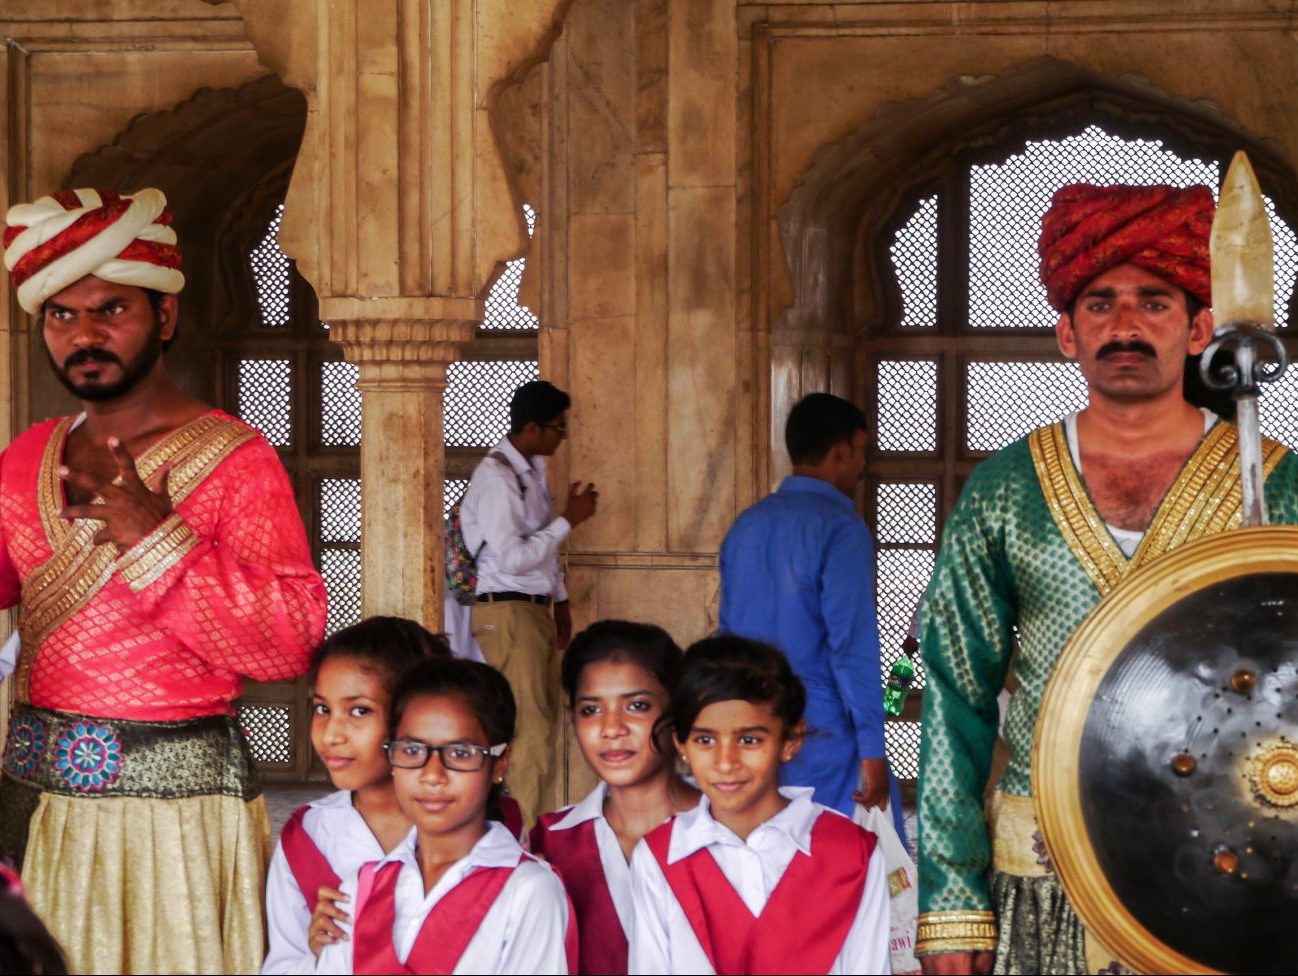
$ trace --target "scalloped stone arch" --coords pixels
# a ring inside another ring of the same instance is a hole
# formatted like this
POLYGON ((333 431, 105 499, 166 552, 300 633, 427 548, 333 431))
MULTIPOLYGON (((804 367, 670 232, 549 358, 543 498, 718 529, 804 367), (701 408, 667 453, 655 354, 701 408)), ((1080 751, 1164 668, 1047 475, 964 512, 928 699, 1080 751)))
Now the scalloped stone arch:
POLYGON ((1291 226, 1298 226, 1298 180, 1275 144, 1250 134, 1212 102, 1178 99, 1136 75, 1106 76, 1055 58, 1044 58, 994 77, 959 76, 924 98, 887 106, 853 134, 822 148, 813 158, 803 179, 777 213, 795 303, 782 312, 778 325, 809 331, 866 333, 900 305, 894 280, 885 270, 890 232, 908 216, 902 206, 933 184, 956 158, 1000 157, 1012 141, 1057 136, 1086 122, 1098 122, 1121 136, 1149 136, 1151 131, 1183 155, 1243 147, 1248 152, 1263 186, 1291 226))

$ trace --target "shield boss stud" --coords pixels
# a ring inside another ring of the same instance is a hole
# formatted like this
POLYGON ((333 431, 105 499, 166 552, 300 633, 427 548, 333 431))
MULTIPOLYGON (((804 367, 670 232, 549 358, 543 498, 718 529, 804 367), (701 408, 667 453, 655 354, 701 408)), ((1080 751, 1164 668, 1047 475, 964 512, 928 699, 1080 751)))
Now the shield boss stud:
POLYGON ((1298 748, 1287 742, 1282 742, 1265 750, 1253 760, 1250 775, 1250 783, 1255 795, 1266 804, 1278 807, 1291 807, 1298 803, 1298 748))

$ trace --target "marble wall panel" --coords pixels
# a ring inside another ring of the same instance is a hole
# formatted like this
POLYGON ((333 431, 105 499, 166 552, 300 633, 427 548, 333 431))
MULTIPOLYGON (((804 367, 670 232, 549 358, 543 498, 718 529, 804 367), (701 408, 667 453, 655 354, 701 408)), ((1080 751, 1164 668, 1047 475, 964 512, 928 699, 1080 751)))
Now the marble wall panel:
POLYGON ((31 190, 38 195, 59 187, 76 157, 111 142, 137 114, 166 110, 191 96, 199 87, 234 87, 265 73, 250 46, 239 50, 195 51, 191 50, 103 51, 76 49, 35 53, 29 60, 32 128, 29 149, 31 190))
POLYGON ((575 214, 570 217, 568 228, 568 313, 571 320, 616 317, 635 314, 635 218, 632 214, 589 215, 575 214))
POLYGON ((667 148, 668 82, 668 0, 636 0, 636 75, 637 89, 636 112, 636 152, 664 152, 667 148))
POLYGON ((638 568, 607 568, 601 571, 599 578, 598 599, 599 615, 601 619, 616 618, 634 620, 656 624, 667 630, 683 648, 716 628, 719 575, 715 569, 638 568))
POLYGON ((816 151, 869 121, 886 104, 920 98, 961 74, 995 74, 1044 54, 1044 40, 1031 36, 922 35, 918 36, 821 36, 784 36, 772 49, 769 129, 772 135, 770 202, 778 207, 797 184, 816 151))
POLYGON ((669 178, 672 187, 733 185, 735 178, 735 133, 738 42, 735 21, 734 0, 671 0, 668 6, 670 89, 668 120, 670 156, 669 178))
POLYGON ((570 90, 568 105, 568 125, 577 138, 572 142, 569 177, 572 213, 628 213, 634 210, 635 181, 632 155, 635 141, 637 72, 635 50, 636 5, 625 0, 579 0, 570 11, 568 29, 572 35, 568 46, 570 90))
POLYGON ((586 552, 623 551, 634 548, 639 494, 639 471, 636 461, 638 404, 628 378, 635 375, 635 321, 631 316, 622 318, 581 320, 570 323, 570 381, 575 394, 569 422, 573 435, 569 450, 571 481, 594 482, 600 492, 598 514, 575 529, 572 545, 586 552))
POLYGON ((733 187, 670 189, 668 250, 670 287, 668 331, 668 544, 673 552, 716 552, 735 513, 735 471, 736 361, 733 288, 733 227, 735 203, 733 187))
POLYGON ((667 384, 668 307, 667 198, 666 158, 662 155, 645 153, 637 156, 635 385, 637 407, 635 440, 637 489, 636 504, 636 549, 663 552, 667 547, 667 481, 668 457, 667 384))

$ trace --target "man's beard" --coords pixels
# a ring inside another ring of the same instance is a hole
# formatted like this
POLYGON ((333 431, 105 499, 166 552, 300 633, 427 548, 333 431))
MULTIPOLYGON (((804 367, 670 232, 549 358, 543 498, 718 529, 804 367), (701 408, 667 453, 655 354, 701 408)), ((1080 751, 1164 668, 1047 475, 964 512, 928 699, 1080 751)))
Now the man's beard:
POLYGON ((113 352, 97 347, 89 347, 70 354, 60 368, 46 346, 47 358, 55 375, 67 390, 82 401, 95 402, 109 401, 125 395, 137 385, 140 380, 151 372, 161 356, 164 346, 161 334, 161 322, 155 322, 155 326, 138 355, 128 363, 124 363, 113 352), (121 368, 122 376, 114 382, 106 383, 98 380, 79 382, 73 380, 70 373, 74 367, 89 363, 115 364, 121 368))

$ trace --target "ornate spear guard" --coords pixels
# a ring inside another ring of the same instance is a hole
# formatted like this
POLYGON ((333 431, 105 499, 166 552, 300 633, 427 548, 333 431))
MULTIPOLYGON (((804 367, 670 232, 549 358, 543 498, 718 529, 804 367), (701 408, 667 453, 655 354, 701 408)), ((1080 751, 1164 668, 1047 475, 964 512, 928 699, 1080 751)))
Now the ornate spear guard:
POLYGON ((1201 377, 1208 388, 1230 391, 1236 403, 1242 488, 1242 524, 1246 527, 1266 524, 1258 404, 1261 383, 1278 381, 1287 365, 1286 349, 1274 333, 1274 263, 1272 238, 1262 195, 1247 155, 1237 151, 1227 174, 1211 232, 1210 243, 1214 316, 1217 322, 1215 338, 1203 354, 1200 364, 1201 377))

